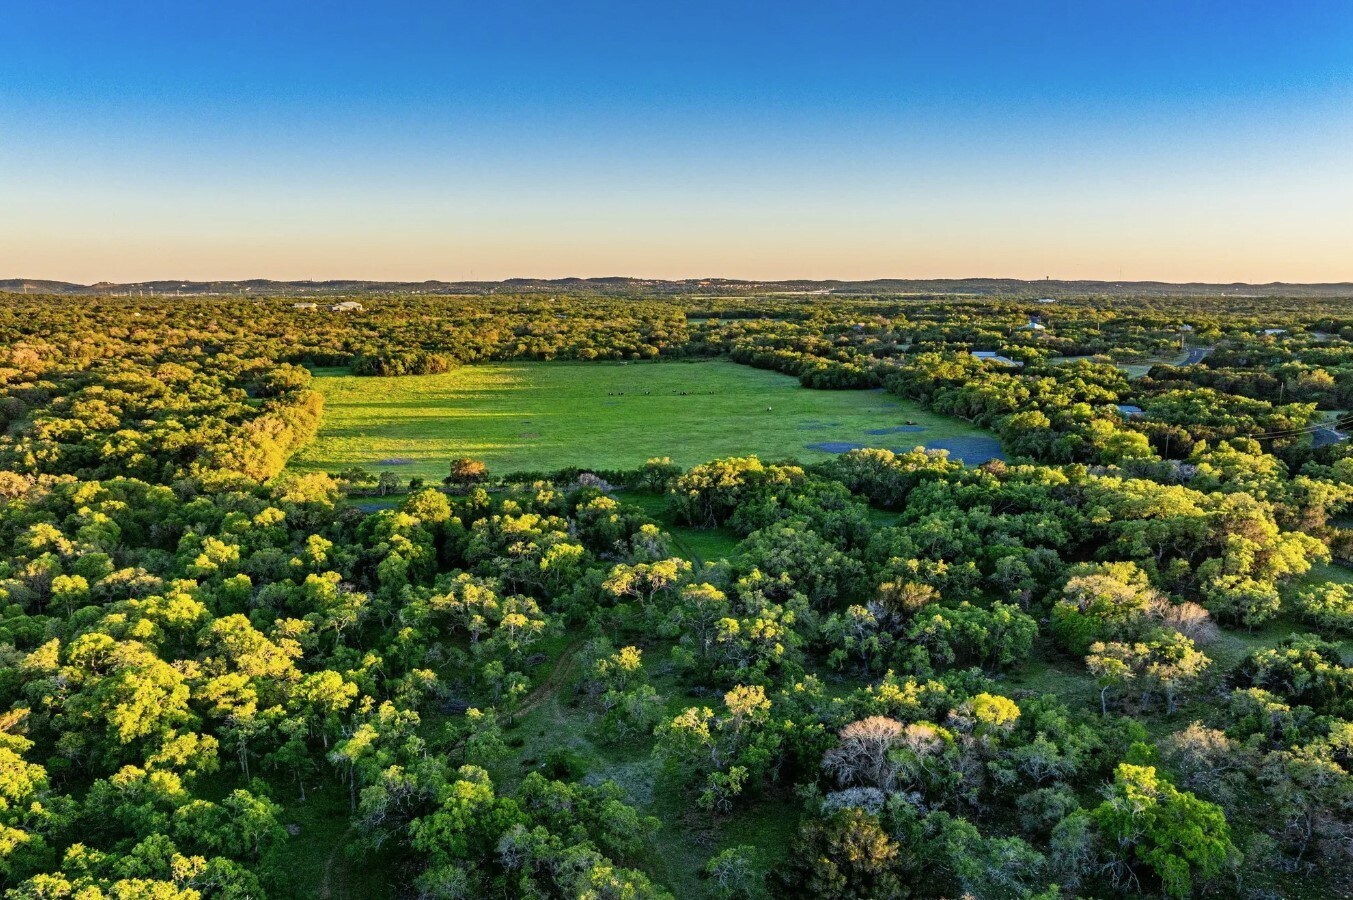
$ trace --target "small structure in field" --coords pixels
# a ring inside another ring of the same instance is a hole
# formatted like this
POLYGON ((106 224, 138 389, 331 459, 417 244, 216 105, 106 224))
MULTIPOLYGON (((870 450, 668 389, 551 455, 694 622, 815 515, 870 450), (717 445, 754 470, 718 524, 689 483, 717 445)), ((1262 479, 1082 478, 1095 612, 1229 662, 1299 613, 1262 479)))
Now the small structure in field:
POLYGON ((1117 411, 1125 418, 1143 418, 1145 414, 1143 409, 1139 406, 1128 404, 1116 404, 1117 411))
POLYGON ((297 302, 292 305, 295 310, 313 310, 317 309, 317 303, 313 302, 297 302))
POLYGON ((333 304, 329 307, 329 311, 334 312, 360 312, 364 310, 364 305, 356 301, 348 300, 333 304))

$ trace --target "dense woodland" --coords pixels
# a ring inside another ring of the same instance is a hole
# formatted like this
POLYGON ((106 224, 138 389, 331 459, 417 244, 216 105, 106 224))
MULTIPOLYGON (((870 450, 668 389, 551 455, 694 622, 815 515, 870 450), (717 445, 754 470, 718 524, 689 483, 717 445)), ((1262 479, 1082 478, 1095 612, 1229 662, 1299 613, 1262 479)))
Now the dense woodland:
POLYGON ((1344 641, 1353 631, 1353 585, 1339 564, 1352 555, 1353 445, 1336 429, 1353 406, 1353 300, 1229 298, 678 297, 641 299, 560 295, 368 298, 361 313, 295 308, 291 299, 3 297, 0 317, 0 879, 10 899, 359 897, 333 870, 373 868, 390 898, 904 897, 1051 898, 1126 896, 1325 897, 1353 893, 1353 675, 1344 641), (285 464, 323 422, 308 368, 346 365, 359 374, 431 373, 488 360, 660 360, 719 356, 792 375, 813 390, 883 389, 993 430, 1011 460, 966 468, 939 452, 852 451, 821 465, 732 457, 683 470, 659 458, 625 472, 500 473, 449 459, 445 484, 380 483, 397 497, 383 510, 356 503, 376 473, 295 474, 285 464), (623 767, 599 771, 562 736, 533 732, 546 700, 623 767), (686 553, 691 534, 726 536, 727 554, 686 553))

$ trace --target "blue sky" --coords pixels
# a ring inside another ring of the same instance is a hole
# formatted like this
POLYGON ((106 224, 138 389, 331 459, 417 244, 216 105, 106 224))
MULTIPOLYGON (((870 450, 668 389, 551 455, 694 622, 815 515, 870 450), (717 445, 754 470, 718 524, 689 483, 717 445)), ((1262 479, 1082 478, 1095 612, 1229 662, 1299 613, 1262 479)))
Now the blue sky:
POLYGON ((0 275, 76 279, 299 277, 442 278, 627 274, 653 276, 838 277, 986 275, 1267 281, 1353 279, 1353 4, 1218 2, 790 3, 133 3, 5 3, 0 35, 0 275))

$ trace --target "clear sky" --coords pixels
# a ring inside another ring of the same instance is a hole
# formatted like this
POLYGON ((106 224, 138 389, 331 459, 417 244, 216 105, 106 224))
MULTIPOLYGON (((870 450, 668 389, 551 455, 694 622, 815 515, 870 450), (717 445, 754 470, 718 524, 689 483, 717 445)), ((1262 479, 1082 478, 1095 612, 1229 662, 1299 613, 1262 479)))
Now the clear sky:
POLYGON ((666 2, 459 2, 142 2, 5 0, 0 18, 0 277, 106 280, 245 278, 489 279, 514 276, 947 277, 982 276, 1233 281, 1353 281, 1353 3, 1348 0, 1070 0, 666 2))

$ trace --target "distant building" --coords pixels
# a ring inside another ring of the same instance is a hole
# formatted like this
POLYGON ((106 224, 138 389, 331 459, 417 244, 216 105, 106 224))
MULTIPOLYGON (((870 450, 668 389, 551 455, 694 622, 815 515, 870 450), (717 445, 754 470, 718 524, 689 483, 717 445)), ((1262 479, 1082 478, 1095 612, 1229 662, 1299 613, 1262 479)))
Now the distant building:
POLYGON ((358 302, 349 300, 333 304, 328 308, 332 312, 361 312, 364 308, 362 304, 358 302))
POLYGON ((1057 302, 1052 298, 1041 298, 1036 301, 1041 304, 1049 304, 1057 302))
POLYGON ((1126 418, 1140 418, 1144 417, 1144 410, 1139 406, 1127 404, 1116 404, 1117 409, 1122 416, 1126 418))
POLYGON ((1018 330, 1041 331, 1046 330, 1045 326, 1035 318, 1030 318, 1028 324, 1019 328, 1018 330))
POLYGON ((312 310, 317 309, 317 304, 314 302, 298 302, 293 304, 293 308, 299 310, 312 310))
POLYGON ((1287 329, 1279 328, 1271 328, 1267 329, 1263 329, 1261 333, 1267 336, 1277 336, 1287 334, 1287 329))
POLYGON ((1194 332, 1194 327, 1189 324, 1185 324, 1181 326, 1181 331, 1186 332, 1194 332))

